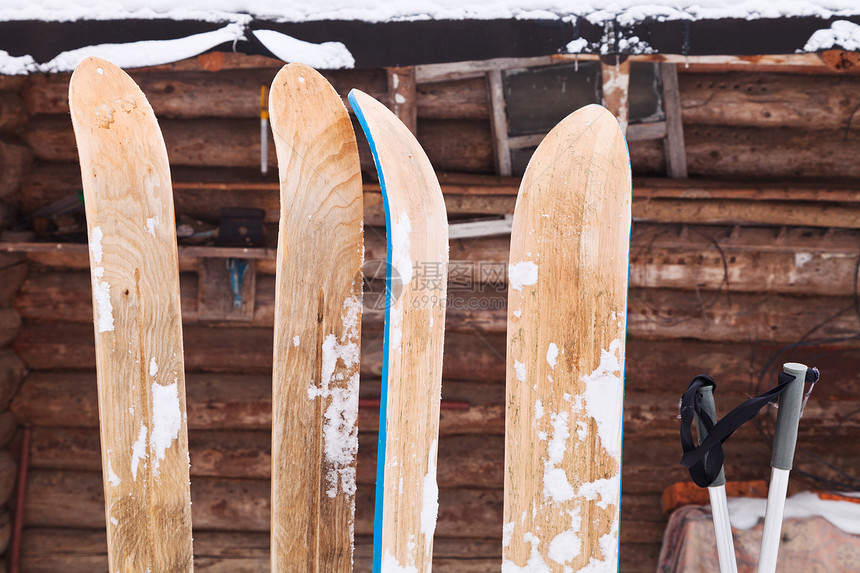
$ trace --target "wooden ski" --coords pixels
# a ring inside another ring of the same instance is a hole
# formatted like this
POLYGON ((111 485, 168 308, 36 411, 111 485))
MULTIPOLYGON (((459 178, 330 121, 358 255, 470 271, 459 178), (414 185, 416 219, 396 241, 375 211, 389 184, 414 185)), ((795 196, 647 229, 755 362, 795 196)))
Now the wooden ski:
POLYGON ((436 469, 448 255, 447 215, 440 187, 430 162, 415 138, 393 113, 373 98, 357 90, 352 90, 349 99, 368 140, 373 153, 384 199, 387 231, 387 267, 384 346, 374 527, 374 571, 431 571, 432 543, 438 508, 436 469))
POLYGON ((279 166, 281 199, 276 280, 273 388, 271 571, 351 572, 356 478, 357 429, 363 248, 363 201, 360 165, 354 131, 343 101, 323 76, 305 65, 291 64, 281 68, 270 89, 269 110, 279 166))
POLYGON ((171 180, 166 149, 153 111, 137 85, 122 70, 103 60, 90 58, 81 63, 70 78, 70 110, 80 157, 87 221, 93 296, 102 461, 110 571, 118 572, 192 571, 191 511, 178 264, 171 180))
POLYGON ((617 570, 621 465, 623 385, 629 245, 631 218, 631 174, 625 139, 615 118, 601 106, 589 105, 567 117, 547 135, 531 159, 521 184, 514 213, 509 266, 505 486, 502 571, 613 571, 617 570))

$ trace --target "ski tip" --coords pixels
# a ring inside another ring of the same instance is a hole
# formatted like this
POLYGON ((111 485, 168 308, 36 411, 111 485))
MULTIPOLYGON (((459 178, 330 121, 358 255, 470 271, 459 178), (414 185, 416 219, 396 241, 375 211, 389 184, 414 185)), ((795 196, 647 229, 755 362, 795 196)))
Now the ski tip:
POLYGON ((320 108, 329 109, 332 102, 336 102, 336 106, 346 112, 345 106, 340 96, 326 78, 315 69, 307 65, 299 63, 291 63, 282 67, 276 75, 271 84, 269 92, 268 105, 269 114, 273 122, 277 124, 280 118, 292 114, 308 113, 308 102, 320 108))
POLYGON ((360 114, 361 110, 363 106, 368 100, 373 98, 360 90, 354 88, 350 90, 348 96, 348 100, 353 110, 356 114, 360 114))
POLYGON ((108 61, 97 57, 87 57, 77 66, 72 74, 70 82, 70 87, 74 87, 76 83, 96 81, 99 77, 115 77, 117 74, 126 75, 120 68, 108 61))

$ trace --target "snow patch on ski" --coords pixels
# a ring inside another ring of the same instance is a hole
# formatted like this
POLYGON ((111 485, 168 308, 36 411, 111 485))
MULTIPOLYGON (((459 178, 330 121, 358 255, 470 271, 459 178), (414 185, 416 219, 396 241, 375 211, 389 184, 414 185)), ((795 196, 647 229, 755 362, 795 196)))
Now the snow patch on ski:
POLYGON ((578 491, 578 495, 590 501, 597 500, 597 506, 602 509, 605 509, 611 505, 618 507, 618 500, 620 488, 619 476, 612 476, 614 477, 600 479, 581 485, 578 491))
POLYGON ((156 236, 155 231, 159 225, 159 220, 157 216, 147 218, 145 223, 147 232, 151 234, 152 236, 156 236))
POLYGON ((150 440, 150 445, 154 455, 153 464, 153 473, 156 477, 159 472, 159 462, 164 459, 166 451, 178 437, 182 424, 182 413, 180 407, 178 388, 178 379, 171 384, 163 385, 153 382, 151 387, 152 395, 152 430, 150 440))
POLYGON ((553 370, 557 364, 557 360, 559 352, 558 346, 554 343, 550 343, 547 351, 546 358, 547 362, 553 370))
POLYGON ((292 343, 294 347, 298 347, 300 343, 300 338, 298 335, 294 335, 292 339, 292 343))
POLYGON ((522 382, 526 382, 526 368, 524 363, 515 360, 514 364, 514 368, 516 375, 518 381, 522 382))
POLYGON ((569 481, 564 468, 560 467, 566 450, 566 442, 570 435, 568 426, 569 412, 564 412, 549 414, 552 427, 552 433, 547 447, 548 457, 544 464, 543 492, 545 497, 557 503, 561 503, 571 500, 575 495, 575 491, 569 481))
POLYGON ((623 339, 619 338, 611 342, 608 350, 601 350, 601 357, 599 365, 590 375, 582 377, 585 387, 584 397, 586 414, 595 420, 602 446, 617 463, 621 464, 621 429, 623 388, 622 367, 623 339))
POLYGON ((401 284, 408 284, 412 278, 413 266, 410 254, 410 234, 412 230, 411 222, 408 215, 405 212, 400 214, 400 219, 396 221, 392 220, 392 255, 391 260, 393 265, 399 276, 401 284))
POLYGON ((616 506, 616 511, 610 531, 599 538, 598 543, 600 547, 602 555, 602 559, 597 559, 592 557, 587 565, 578 571, 581 573, 614 573, 617 569, 618 533, 619 513, 618 506, 616 506))
POLYGON ((563 565, 576 558, 581 552, 581 548, 582 542, 578 535, 581 528, 581 510, 577 507, 568 511, 570 518, 570 528, 556 535, 550 542, 548 549, 548 557, 557 563, 563 565))
POLYGON ((522 566, 518 566, 511 560, 507 559, 502 562, 502 573, 551 573, 551 569, 542 558, 538 549, 540 542, 539 538, 531 532, 526 532, 523 536, 524 541, 528 542, 531 546, 529 558, 526 564, 522 566))
MULTIPOLYGON (((325 420, 323 430, 325 459, 327 467, 326 480, 326 494, 332 499, 341 491, 350 497, 356 492, 354 459, 358 449, 358 436, 356 423, 358 414, 358 392, 360 347, 355 341, 358 335, 360 323, 361 301, 357 296, 346 298, 341 319, 345 330, 339 341, 334 333, 327 335, 322 344, 322 366, 319 386, 315 386, 312 381, 307 391, 309 399, 331 398, 324 415, 325 420), (343 387, 333 387, 334 382, 346 383, 343 387), (338 363, 342 363, 343 371, 336 373, 338 363)), ((298 346, 298 335, 293 340, 294 346, 298 346)))
POLYGON ((132 454, 131 469, 133 480, 136 481, 136 476, 140 461, 147 457, 146 439, 147 437, 147 427, 142 423, 137 439, 132 447, 132 454))
POLYGON ((424 546, 425 556, 430 557, 432 548, 433 537, 436 527, 438 512, 438 496, 439 492, 436 475, 437 440, 432 441, 428 457, 428 469, 423 479, 422 500, 422 507, 420 516, 421 526, 421 532, 424 537, 425 548, 424 546))
POLYGON ((401 566, 390 552, 386 551, 381 562, 381 573, 418 573, 417 567, 407 565, 401 566))
POLYGON ((538 267, 533 261, 522 261, 509 264, 508 270, 510 287, 518 291, 522 291, 523 286, 536 285, 538 278, 538 267))
POLYGON ((515 522, 510 522, 503 525, 503 547, 507 547, 510 543, 512 538, 515 526, 515 522))
POLYGON ((149 369, 149 375, 153 377, 157 374, 158 370, 158 366, 154 358, 150 358, 149 369))
MULTIPOLYGON (((102 281, 105 271, 103 267, 99 266, 93 266, 92 274, 93 297, 95 302, 96 316, 96 325, 98 333, 105 332, 114 331, 114 322, 112 314, 112 305, 110 299, 110 284, 106 281, 102 281)), ((89 249, 95 265, 101 265, 103 253, 102 241, 103 233, 99 226, 92 227, 89 249)))
POLYGON ((113 487, 117 487, 121 482, 121 480, 111 467, 111 461, 110 452, 108 452, 107 459, 107 465, 108 483, 113 487))

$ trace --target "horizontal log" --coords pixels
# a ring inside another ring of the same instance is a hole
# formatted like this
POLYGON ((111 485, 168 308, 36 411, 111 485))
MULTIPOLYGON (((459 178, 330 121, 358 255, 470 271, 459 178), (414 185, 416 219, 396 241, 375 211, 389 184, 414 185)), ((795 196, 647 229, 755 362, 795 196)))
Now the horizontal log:
MULTIPOLYGON (((29 473, 24 522, 27 527, 67 527, 104 528, 105 518, 101 473, 37 470, 29 473)), ((205 530, 269 531, 270 486, 267 480, 234 479, 198 477, 192 481, 192 518, 196 528, 205 530)), ((502 491, 497 490, 465 489, 439 489, 439 514, 436 532, 437 537, 472 537, 493 538, 500 536, 502 491)), ((369 536, 372 532, 373 487, 359 487, 356 497, 356 511, 355 534, 369 536)))
MULTIPOLYGON (((186 387, 188 424, 192 430, 271 430, 271 378, 266 375, 210 374, 188 373, 186 387)), ((98 426, 98 417, 95 374, 88 372, 57 372, 35 371, 28 375, 10 407, 18 419, 36 426, 94 428, 98 426)), ((445 380, 442 397, 445 402, 468 404, 468 408, 442 408, 440 416, 440 433, 444 435, 465 434, 502 434, 504 426, 504 386, 494 383, 467 383, 445 380)), ((375 432, 378 426, 378 406, 360 406, 358 426, 362 432, 375 432)), ((363 379, 360 385, 360 398, 379 399, 379 380, 363 379)))
POLYGON ((722 200, 714 201, 692 200, 653 199, 641 201, 634 200, 633 215, 636 220, 667 223, 756 225, 797 226, 848 228, 857 228, 860 224, 860 204, 833 204, 821 203, 809 204, 785 201, 777 202, 761 202, 745 200, 722 200))
MULTIPOLYGON (((103 528, 105 522, 101 473, 36 470, 29 474, 24 520, 26 527, 103 528)), ((263 532, 269 529, 269 482, 264 480, 242 480, 199 477, 191 481, 193 522, 198 530, 263 532)), ((473 538, 496 539, 501 537, 503 491, 482 489, 442 489, 439 493, 439 510, 435 538, 473 538)), ((621 543, 630 542, 638 543, 658 541, 662 532, 653 528, 625 527, 625 522, 638 524, 643 522, 664 523, 659 494, 632 494, 622 499, 621 543)), ((359 487, 356 497, 355 535, 371 535, 373 487, 359 487)))
MULTIPOLYGON (((270 66, 258 68, 239 68, 223 69, 214 73, 209 71, 153 71, 149 69, 131 70, 130 74, 143 91, 158 117, 182 117, 186 118, 211 117, 258 118, 260 85, 269 86, 279 68, 270 66)), ((484 82, 481 78, 455 82, 437 82, 418 86, 417 99, 419 117, 439 119, 487 119, 488 105, 484 82)), ((68 114, 68 94, 69 74, 33 75, 21 91, 31 114, 68 114)), ((384 70, 330 70, 322 73, 346 102, 348 91, 356 87, 383 102, 388 97, 384 70)))
MULTIPOLYGON (((128 72, 145 94, 158 118, 189 118, 210 117, 259 119, 260 86, 269 87, 279 67, 261 67, 241 69, 226 69, 216 72, 204 71, 169 71, 133 70, 128 72)), ((31 114, 69 114, 68 89, 70 74, 33 75, 21 92, 31 114)), ((357 88, 379 99, 388 94, 384 70, 334 70, 325 72, 326 77, 345 101, 350 89, 357 88)))
MULTIPOLYGON (((191 371, 222 372, 239 371, 246 373, 271 373, 273 336, 271 328, 211 328, 191 324, 183 329, 186 370, 191 371)), ((21 331, 13 344, 14 349, 31 369, 60 369, 95 368, 95 358, 92 326, 82 323, 67 323, 29 322, 21 331)), ((445 336, 445 359, 442 372, 445 378, 487 381, 504 379, 505 338, 498 334, 472 334, 451 332, 445 336)), ((380 377, 382 370, 382 333, 364 330, 362 334, 362 350, 361 371, 364 376, 380 377)))
MULTIPOLYGON (((269 479, 271 472, 271 431, 204 431, 192 429, 189 434, 189 444, 192 476, 262 479, 269 479)), ((501 435, 483 436, 456 435, 443 437, 439 442, 437 476, 439 486, 445 488, 501 488, 503 484, 503 463, 504 439, 501 435)), ((33 468, 100 472, 101 467, 99 434, 97 428, 57 428, 35 427, 32 432, 30 463, 33 468)), ((372 486, 376 480, 377 433, 361 433, 359 441, 356 482, 372 486)), ((6 485, 4 460, 0 455, 0 484, 6 485)), ((11 477, 14 484, 14 471, 11 477)))
MULTIPOLYGON (((271 476, 271 436, 269 431, 192 430, 189 435, 192 477, 267 479, 271 476)), ((680 464, 680 447, 672 432, 663 432, 658 436, 644 436, 626 419, 622 484, 624 494, 659 494, 672 483, 688 481, 690 475, 680 464)), ((443 436, 440 441, 437 474, 439 486, 443 488, 477 488, 498 489, 503 487, 504 439, 502 435, 465 436, 443 436)), ((42 427, 37 425, 32 432, 30 463, 33 469, 100 472, 101 468, 99 437, 97 428, 42 427)), ((815 428, 808 430, 803 419, 795 464, 802 473, 797 475, 815 474, 827 479, 844 480, 833 468, 854 468, 860 460, 860 453, 853 446, 853 435, 844 432, 841 436, 831 435, 823 442, 815 428)), ((734 481, 767 480, 770 471, 769 465, 761 462, 770 458, 770 439, 765 439, 753 425, 748 425, 734 435, 726 447, 726 470, 734 481)), ((362 433, 360 437, 357 470, 357 483, 370 486, 375 483, 376 433, 362 433)), ((0 478, 8 495, 15 477, 13 473, 0 478)), ((770 436, 773 426, 772 412, 769 418, 763 417, 761 422, 770 436)), ((668 421, 671 429, 677 432, 678 421, 670 416, 668 421)), ((805 487, 815 487, 816 483, 806 480, 805 487)), ((811 412, 813 417, 811 424, 815 425, 816 412, 811 412)))
MULTIPOLYGON (((172 165, 227 167, 257 167, 260 160, 260 138, 259 123, 246 119, 221 118, 217 119, 167 119, 159 123, 172 165)), ((428 156, 435 168, 442 170, 473 172, 489 172, 492 165, 492 155, 489 149, 489 130, 482 121, 462 120, 426 120, 419 128, 419 137, 428 156)), ((44 161, 75 161, 77 157, 76 147, 69 117, 65 116, 34 116, 22 138, 33 150, 35 157, 44 161)), ((363 169, 373 171, 373 161, 364 138, 358 137, 359 148, 363 169)), ((269 139, 269 164, 272 171, 276 171, 277 160, 272 139, 269 139)))
POLYGON ((10 141, 0 140, 0 199, 15 199, 33 160, 33 154, 29 147, 10 141))
MULTIPOLYGON (((629 439, 677 436, 677 400, 691 378, 703 372, 713 374, 719 383, 722 404, 736 404, 774 384, 775 372, 759 377, 762 366, 773 359, 777 367, 783 360, 796 359, 821 368, 824 377, 808 406, 802 433, 811 437, 847 435, 859 425, 857 390, 860 385, 860 366, 854 358, 855 349, 836 353, 833 348, 818 349, 810 348, 792 355, 775 355, 772 348, 739 344, 729 345, 658 342, 631 340, 628 345, 626 368, 625 432, 629 439)), ((188 373, 186 386, 189 427, 193 430, 269 430, 271 423, 271 386, 267 375, 226 375, 188 373)), ((36 371, 27 376, 10 407, 18 419, 36 426, 94 428, 98 425, 95 376, 89 372, 52 372, 36 371)), ((504 431, 504 388, 502 374, 496 383, 458 382, 447 380, 443 383, 443 400, 469 403, 468 410, 442 408, 439 432, 444 436, 457 434, 502 435, 504 431)), ((362 407, 359 411, 359 429, 374 432, 378 422, 374 407, 362 407)), ((378 382, 366 379, 361 382, 361 395, 365 398, 379 397, 378 382)))
MULTIPOLYGON (((792 345, 754 341, 722 343, 675 338, 663 341, 627 339, 627 384, 634 388, 683 389, 689 379, 702 372, 712 373, 721 380, 738 385, 739 396, 755 390, 754 386, 761 371, 771 359, 777 365, 789 360, 822 366, 828 379, 841 381, 835 386, 822 385, 818 391, 833 397, 852 396, 860 386, 860 371, 852 356, 858 347, 856 340, 848 340, 838 344, 830 341, 793 349, 792 345), (667 378, 667 371, 675 374, 667 378)), ((206 328, 193 326, 184 329, 186 367, 189 372, 240 372, 244 375, 259 374, 268 379, 271 372, 271 329, 206 328)), ((92 328, 88 324, 28 322, 13 346, 30 369, 95 369, 92 328)), ((443 377, 447 380, 461 380, 473 382, 502 382, 505 378, 505 336, 493 333, 447 333, 443 377)), ((363 335, 361 368, 363 377, 380 377, 382 369, 382 341, 379 334, 365 331, 363 335)), ((776 375, 769 371, 763 385, 776 375)))
POLYGON ((685 126, 685 144, 690 175, 733 177, 751 176, 756 177, 860 177, 860 162, 856 161, 857 150, 860 146, 860 130, 829 130, 809 131, 789 128, 767 129, 713 126, 685 126))
MULTIPOLYGON (((778 177, 858 177, 860 166, 853 160, 860 138, 856 130, 820 130, 813 132, 795 128, 764 129, 760 128, 689 125, 684 129, 688 167, 691 176, 778 177)), ((175 165, 253 167, 259 164, 259 127, 250 120, 224 118, 206 120, 170 119, 160 122, 171 161, 175 165)), ((428 120, 418 123, 418 138, 436 170, 487 173, 494 171, 489 127, 485 121, 467 120, 428 120)), ((74 161, 76 157, 74 139, 68 118, 63 116, 35 116, 23 136, 39 159, 49 161, 74 161)), ((631 162, 635 173, 650 174, 666 172, 661 143, 645 141, 630 143, 631 162)), ((363 139, 358 138, 364 169, 372 171, 372 162, 363 139)), ((274 171, 276 158, 272 151, 269 157, 274 171)))
POLYGON ((816 76, 779 73, 750 73, 737 72, 724 74, 702 73, 679 73, 682 114, 684 124, 757 126, 762 127, 798 127, 812 130, 827 129, 846 129, 849 125, 854 111, 860 103, 860 77, 832 75, 816 76))
MULTIPOLYGON (((23 535, 21 551, 22 570, 35 573, 63 571, 67 573, 82 573, 107 572, 106 531, 95 529, 51 528, 26 528, 23 535)), ((209 573, 255 573, 269 570, 270 539, 268 533, 203 531, 195 529, 194 542, 194 570, 209 573)), ((434 569, 453 573, 469 573, 488 570, 499 565, 501 561, 501 540, 468 538, 439 538, 434 541, 434 569)), ((355 540, 355 556, 354 571, 371 573, 372 538, 358 535, 355 540)))

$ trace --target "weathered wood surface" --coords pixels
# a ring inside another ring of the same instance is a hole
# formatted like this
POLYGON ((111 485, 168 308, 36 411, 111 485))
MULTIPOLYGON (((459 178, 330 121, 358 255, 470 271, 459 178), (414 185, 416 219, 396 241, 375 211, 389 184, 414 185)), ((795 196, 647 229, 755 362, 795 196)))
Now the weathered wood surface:
POLYGON ((687 72, 679 74, 682 113, 684 124, 753 126, 768 127, 798 127, 812 130, 831 129, 847 129, 860 101, 860 76, 804 76, 793 74, 733 73, 715 74, 687 72))
POLYGON ((374 564, 381 569, 410 567, 420 571, 430 571, 437 511, 442 520, 445 512, 438 506, 436 474, 445 327, 448 254, 448 222, 441 190, 431 163, 415 136, 383 104, 354 89, 350 94, 350 102, 374 151, 381 186, 386 199, 387 244, 391 246, 386 260, 393 268, 387 272, 385 304, 385 337, 380 422, 384 427, 380 433, 379 454, 382 464, 378 472, 375 517, 374 564), (422 267, 433 264, 440 280, 432 281, 413 280, 422 267))
POLYGON ((111 571, 193 570, 183 353, 175 227, 168 159, 155 116, 139 88, 122 70, 103 60, 89 58, 77 67, 70 85, 71 110, 82 168, 93 285, 95 338, 103 467, 104 513, 109 517, 107 529, 111 571))
POLYGON ((271 85, 269 110, 279 166, 281 215, 278 233, 277 272, 274 287, 274 336, 272 458, 272 571, 291 571, 301 564, 309 571, 351 572, 352 568, 352 533, 355 499, 355 458, 358 445, 357 431, 362 268, 364 252, 362 221, 363 217, 361 176, 356 140, 346 108, 334 89, 320 74, 305 65, 293 64, 283 67, 271 85))
POLYGON ((514 217, 511 240, 508 311, 501 327, 507 327, 504 517, 503 567, 541 566, 551 571, 617 567, 621 485, 622 422, 624 397, 625 321, 631 217, 632 182, 624 135, 612 112, 592 104, 568 116, 553 129, 534 154, 524 175, 514 217))

